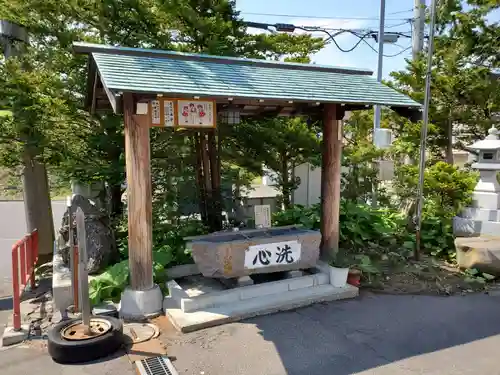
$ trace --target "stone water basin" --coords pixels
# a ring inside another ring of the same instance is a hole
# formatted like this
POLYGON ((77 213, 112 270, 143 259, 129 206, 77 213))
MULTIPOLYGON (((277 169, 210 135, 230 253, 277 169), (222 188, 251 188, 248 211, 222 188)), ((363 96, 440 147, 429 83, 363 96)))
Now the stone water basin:
POLYGON ((219 232, 203 236, 186 238, 188 245, 192 252, 194 260, 203 276, 217 278, 233 278, 257 274, 297 270, 315 267, 319 258, 319 248, 321 237, 321 232, 292 226, 261 229, 244 230, 231 232, 219 232))

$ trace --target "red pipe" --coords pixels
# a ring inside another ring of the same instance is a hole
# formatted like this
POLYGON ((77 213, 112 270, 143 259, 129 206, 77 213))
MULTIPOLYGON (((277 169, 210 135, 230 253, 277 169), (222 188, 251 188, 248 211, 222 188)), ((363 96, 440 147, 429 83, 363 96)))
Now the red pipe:
POLYGON ((20 303, 20 291, 18 269, 18 252, 19 244, 22 240, 17 242, 12 248, 12 272, 13 294, 13 322, 14 330, 19 331, 21 328, 20 303))

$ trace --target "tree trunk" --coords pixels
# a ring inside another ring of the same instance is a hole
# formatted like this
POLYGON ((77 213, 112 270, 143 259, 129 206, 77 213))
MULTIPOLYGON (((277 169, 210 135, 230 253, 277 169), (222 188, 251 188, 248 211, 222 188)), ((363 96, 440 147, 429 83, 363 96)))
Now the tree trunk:
POLYGON ((54 242, 54 227, 49 187, 47 173, 45 165, 36 161, 34 157, 34 151, 26 147, 23 156, 23 190, 27 232, 31 232, 36 229, 38 230, 39 252, 39 264, 43 264, 52 259, 54 242))
POLYGON ((453 123, 451 119, 452 118, 448 118, 446 125, 446 143, 447 141, 446 148, 446 162, 450 164, 454 164, 453 147, 453 123))
POLYGON ((111 210, 110 215, 112 219, 118 219, 122 217, 123 213, 122 192, 122 188, 120 184, 116 184, 114 185, 110 185, 109 190, 110 188, 111 210))

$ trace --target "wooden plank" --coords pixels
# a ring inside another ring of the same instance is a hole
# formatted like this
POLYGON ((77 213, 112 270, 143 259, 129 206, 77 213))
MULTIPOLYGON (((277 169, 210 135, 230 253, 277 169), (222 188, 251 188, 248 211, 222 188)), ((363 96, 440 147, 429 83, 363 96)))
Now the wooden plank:
POLYGON ((143 290, 150 289, 153 285, 152 262, 152 199, 151 184, 149 127, 137 123, 134 119, 134 100, 132 94, 124 92, 124 108, 125 142, 127 189, 128 211, 128 227, 129 231, 128 244, 129 249, 130 287, 135 290, 143 290))
POLYGON ((321 182, 321 219, 320 228, 322 236, 321 247, 321 257, 324 259, 330 259, 335 255, 338 250, 339 242, 339 224, 340 202, 341 163, 342 143, 342 127, 340 119, 342 114, 338 105, 332 104, 326 104, 324 108, 323 125, 323 142, 322 159, 321 182))

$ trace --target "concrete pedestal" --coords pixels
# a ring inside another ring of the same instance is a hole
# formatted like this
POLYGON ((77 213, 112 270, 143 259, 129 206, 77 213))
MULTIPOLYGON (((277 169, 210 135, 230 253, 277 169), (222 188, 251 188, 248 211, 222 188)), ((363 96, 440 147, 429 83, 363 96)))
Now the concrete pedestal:
POLYGON ((133 290, 127 287, 122 294, 120 305, 119 314, 121 318, 131 320, 140 320, 153 317, 158 316, 162 313, 163 295, 159 286, 155 284, 150 290, 133 290))
POLYGON ((350 285, 340 288, 330 284, 330 265, 320 262, 317 266, 303 274, 296 273, 294 277, 251 285, 228 288, 222 283, 212 278, 207 278, 200 275, 186 276, 177 280, 170 280, 167 284, 170 293, 164 300, 164 311, 174 326, 181 332, 188 332, 210 327, 260 315, 293 309, 319 302, 323 302, 357 297, 359 289, 350 285))

